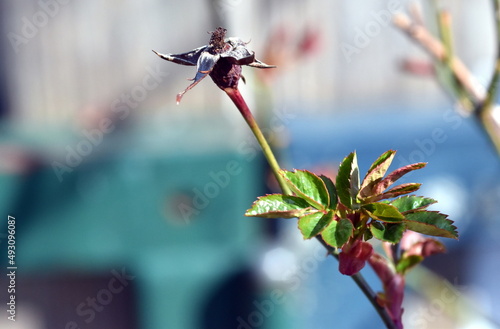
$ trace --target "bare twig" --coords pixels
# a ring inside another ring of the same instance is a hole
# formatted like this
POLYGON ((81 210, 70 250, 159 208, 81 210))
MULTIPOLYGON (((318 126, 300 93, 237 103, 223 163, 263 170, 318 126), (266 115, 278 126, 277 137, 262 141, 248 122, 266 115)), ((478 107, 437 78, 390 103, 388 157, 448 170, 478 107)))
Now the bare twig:
MULTIPOLYGON (((394 15, 393 21, 396 26, 403 31, 420 45, 425 50, 441 62, 445 62, 447 54, 443 44, 431 34, 425 26, 418 24, 412 22, 408 16, 402 13, 398 13, 394 15)), ((475 101, 479 101, 484 100, 486 96, 486 92, 483 86, 477 81, 460 59, 453 57, 449 59, 451 67, 456 78, 469 94, 473 96, 475 101)))
POLYGON ((496 100, 498 93, 498 87, 500 79, 500 0, 492 0, 494 9, 494 15, 496 32, 497 52, 497 57, 495 63, 495 70, 491 81, 488 87, 488 92, 484 101, 478 104, 475 109, 475 116, 482 125, 489 136, 498 154, 500 155, 500 123, 495 115, 494 111, 500 111, 495 105, 496 100))
MULTIPOLYGON (((450 72, 459 84, 459 88, 455 88, 456 95, 464 108, 475 116, 492 143, 498 154, 500 155, 500 122, 494 119, 494 111, 500 110, 494 107, 500 81, 500 0, 493 0, 495 15, 495 23, 497 38, 497 56, 494 73, 491 81, 487 89, 482 86, 471 73, 459 58, 453 55, 449 35, 442 36, 444 41, 437 40, 429 31, 426 27, 419 23, 412 22, 408 16, 402 13, 395 14, 393 19, 394 25, 404 32, 426 51, 441 63, 448 66, 450 72)), ((441 28, 449 29, 446 15, 440 17, 441 28)))
MULTIPOLYGON (((360 289, 370 302, 377 312, 387 328, 388 329, 397 329, 396 325, 389 314, 385 308, 379 305, 377 295, 363 277, 360 272, 359 272, 351 276, 351 277, 360 289)), ((334 248, 329 245, 322 239, 321 235, 315 236, 319 242, 327 249, 328 253, 338 260, 339 257, 334 248)))
POLYGON ((498 85, 500 73, 500 0, 493 0, 495 22, 497 43, 497 55, 495 67, 495 71, 489 86, 488 89, 488 95, 484 102, 484 108, 490 108, 494 104, 498 90, 498 85))

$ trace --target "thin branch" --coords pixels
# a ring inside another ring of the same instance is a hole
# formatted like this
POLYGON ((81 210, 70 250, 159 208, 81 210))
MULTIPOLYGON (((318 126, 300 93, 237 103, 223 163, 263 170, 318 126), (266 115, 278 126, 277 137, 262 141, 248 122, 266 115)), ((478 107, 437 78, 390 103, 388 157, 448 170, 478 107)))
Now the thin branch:
POLYGON ((438 10, 437 17, 440 38, 445 49, 445 56, 443 63, 445 66, 445 73, 448 81, 444 81, 443 84, 448 83, 450 88, 461 105, 465 109, 471 111, 474 109, 474 101, 468 93, 463 84, 462 84, 457 80, 453 70, 453 58, 455 57, 454 52, 453 38, 451 16, 449 12, 445 10, 438 10))
MULTIPOLYGON (((480 85, 475 78, 459 58, 452 56, 448 59, 451 72, 459 83, 464 89, 466 93, 472 96, 470 100, 473 106, 468 106, 469 111, 474 114, 497 152, 500 156, 500 123, 493 118, 493 111, 497 110, 494 106, 500 81, 500 0, 492 0, 495 11, 495 23, 496 29, 498 50, 495 71, 491 82, 487 89, 480 85)), ((393 22, 398 28, 404 32, 432 56, 440 62, 446 64, 448 55, 445 45, 431 34, 423 25, 413 23, 408 16, 402 13, 394 14, 393 22)), ((464 101, 459 95, 459 100, 464 101)))
POLYGON ((494 104, 498 91, 498 84, 500 76, 500 0, 493 0, 494 12, 495 23, 496 31, 497 53, 496 63, 495 67, 495 71, 489 86, 488 89, 488 94, 484 103, 484 108, 490 108, 494 104))
POLYGON ((421 4, 418 2, 411 2, 409 6, 409 11, 411 16, 418 26, 419 25, 423 26, 424 24, 424 17, 423 17, 421 4))
MULTIPOLYGON (((416 42, 426 51, 441 62, 444 62, 446 58, 446 50, 442 43, 437 39, 422 25, 412 23, 408 16, 402 13, 396 13, 393 19, 394 24, 416 42)), ((452 57, 450 60, 451 67, 456 78, 464 87, 470 95, 472 95, 476 101, 484 100, 486 96, 486 92, 484 88, 475 78, 463 63, 461 60, 456 57, 452 57)))
POLYGON ((496 32, 497 52, 497 57, 495 63, 495 70, 491 81, 488 87, 488 92, 483 102, 479 102, 475 109, 475 113, 477 120, 481 123, 499 155, 500 155, 500 123, 494 119, 494 115, 493 111, 499 111, 494 107, 498 93, 498 88, 500 77, 500 0, 493 0, 494 16, 496 32))
MULTIPOLYGON (((367 298, 375 309, 384 323, 388 329, 397 329, 397 328, 392 319, 385 308, 380 306, 377 301, 377 295, 371 288, 362 275, 359 272, 351 276, 351 277, 358 286, 363 293, 367 298)), ((316 236, 316 237, 319 242, 327 249, 328 253, 338 260, 339 260, 338 255, 335 251, 335 249, 329 245, 324 241, 320 235, 316 236)))

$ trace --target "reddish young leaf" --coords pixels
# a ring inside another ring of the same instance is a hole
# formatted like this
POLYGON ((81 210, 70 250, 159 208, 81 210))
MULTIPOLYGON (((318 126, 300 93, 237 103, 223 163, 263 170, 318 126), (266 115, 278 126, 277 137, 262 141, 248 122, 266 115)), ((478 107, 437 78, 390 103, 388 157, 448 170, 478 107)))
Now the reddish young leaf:
POLYGON ((379 300, 379 304, 384 307, 389 314, 394 323, 395 327, 398 329, 403 329, 402 317, 403 311, 402 305, 404 297, 405 278, 402 274, 396 273, 392 265, 387 260, 377 253, 374 253, 369 260, 371 266, 382 282, 384 290, 383 298, 379 300))
POLYGON ((367 242, 356 240, 351 245, 347 245, 342 248, 342 251, 339 255, 339 270, 341 274, 348 275, 353 275, 357 273, 365 266, 366 262, 370 258, 373 253, 373 248, 371 244, 367 242))
POLYGON ((395 155, 397 151, 389 150, 383 154, 372 164, 367 173, 361 185, 360 192, 360 197, 367 197, 371 195, 373 187, 383 178, 392 162, 395 155))
POLYGON ((416 164, 411 164, 400 168, 395 170, 388 175, 375 186, 374 191, 374 195, 380 194, 399 179, 406 174, 414 170, 420 169, 426 166, 426 163, 414 163, 416 164))
POLYGON ((368 202, 372 202, 386 199, 390 199, 399 196, 414 192, 418 190, 420 188, 421 184, 417 183, 405 183, 407 184, 402 184, 394 187, 386 192, 375 196, 364 201, 368 202))
POLYGON ((419 233, 412 231, 406 231, 400 243, 400 247, 404 252, 403 257, 414 255, 421 256, 425 258, 432 255, 446 252, 446 247, 440 242, 433 238, 425 236, 419 233))

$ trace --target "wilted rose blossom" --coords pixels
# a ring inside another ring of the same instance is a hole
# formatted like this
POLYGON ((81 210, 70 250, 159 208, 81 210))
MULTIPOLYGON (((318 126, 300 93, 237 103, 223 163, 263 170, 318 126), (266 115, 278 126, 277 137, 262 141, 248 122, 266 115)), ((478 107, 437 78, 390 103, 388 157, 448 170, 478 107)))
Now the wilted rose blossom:
POLYGON ((255 58, 255 54, 246 47, 247 43, 238 38, 233 37, 225 39, 226 29, 220 27, 212 32, 209 44, 192 50, 188 52, 179 54, 162 54, 153 50, 154 53, 164 59, 178 64, 192 66, 197 66, 197 72, 191 84, 182 92, 177 95, 177 104, 181 101, 183 95, 197 84, 208 75, 209 75, 218 87, 223 90, 230 89, 237 89, 237 85, 241 77, 241 66, 245 65, 258 68, 274 68, 275 66, 265 64, 255 58))

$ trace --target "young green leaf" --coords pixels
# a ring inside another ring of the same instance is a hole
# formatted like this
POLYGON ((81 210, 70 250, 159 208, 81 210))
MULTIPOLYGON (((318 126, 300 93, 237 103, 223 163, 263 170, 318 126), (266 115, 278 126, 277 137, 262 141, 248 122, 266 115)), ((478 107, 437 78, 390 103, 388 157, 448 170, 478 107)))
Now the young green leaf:
POLYGON ((273 194, 260 197, 254 202, 252 206, 245 214, 245 216, 254 217, 277 218, 290 218, 299 217, 303 215, 312 208, 308 202, 299 197, 280 194, 273 194))
POLYGON ((337 205, 338 199, 336 188, 333 182, 329 177, 320 174, 319 178, 322 179, 327 189, 329 196, 329 203, 328 208, 331 209, 336 209, 337 205))
POLYGON ((370 196, 373 188, 383 177, 386 173, 397 151, 389 150, 383 154, 372 164, 367 173, 361 185, 360 194, 361 197, 365 197, 370 196))
POLYGON ((414 170, 420 169, 426 166, 426 163, 417 163, 411 164, 397 169, 389 174, 375 186, 374 191, 374 195, 380 194, 384 191, 390 186, 403 176, 410 172, 414 170))
POLYGON ((391 205, 383 203, 370 203, 362 206, 362 210, 370 217, 375 220, 391 223, 399 223, 404 220, 404 216, 399 212, 397 208, 391 205))
POLYGON ((420 263, 424 260, 424 257, 417 255, 410 255, 412 256, 405 257, 399 260, 399 261, 396 266, 396 271, 399 273, 404 275, 406 272, 420 263))
POLYGON ((383 224, 379 222, 373 222, 370 226, 370 230, 374 237, 380 240, 385 241, 392 243, 398 243, 401 239, 404 232, 406 228, 403 223, 397 223, 393 224, 385 223, 383 224))
POLYGON ((319 211, 300 217, 298 221, 298 225, 301 232, 304 238, 305 239, 309 239, 315 236, 321 232, 333 219, 334 213, 331 211, 325 214, 319 211))
POLYGON ((331 246, 339 248, 343 246, 348 240, 352 235, 354 229, 353 225, 349 219, 341 219, 337 220, 332 220, 328 226, 320 233, 324 241, 331 246))
POLYGON ((352 209, 354 203, 356 203, 356 197, 358 193, 359 189, 359 170, 357 162, 357 157, 355 152, 351 152, 340 164, 336 180, 336 186, 338 195, 341 202, 347 207, 352 209))
POLYGON ((433 199, 417 196, 411 195, 413 196, 406 196, 400 197, 392 201, 391 200, 391 204, 397 208, 402 214, 406 213, 424 209, 430 205, 436 203, 437 201, 433 199))
POLYGON ((305 170, 296 170, 292 172, 281 169, 280 173, 283 177, 290 188, 296 195, 306 200, 314 207, 319 210, 324 210, 328 207, 330 198, 325 184, 321 178, 310 172, 305 170))
POLYGON ((456 227, 453 225, 453 221, 449 220, 446 215, 438 212, 432 211, 419 211, 406 214, 405 222, 407 229, 420 233, 433 236, 445 237, 449 238, 458 239, 458 235, 456 227))

